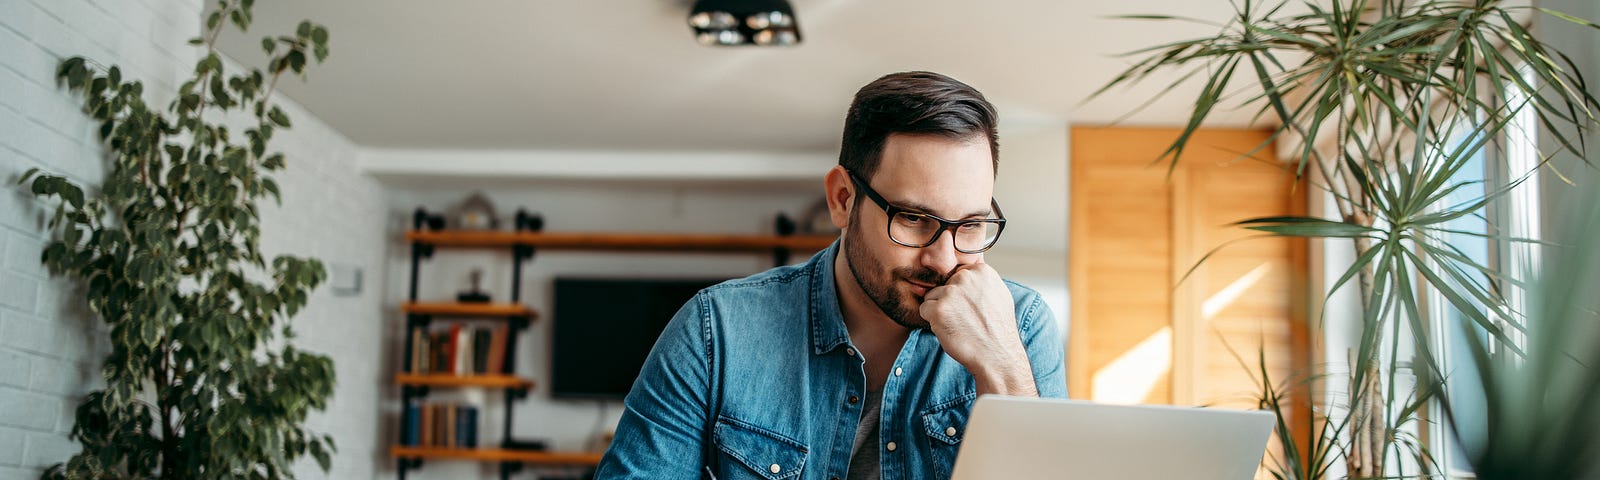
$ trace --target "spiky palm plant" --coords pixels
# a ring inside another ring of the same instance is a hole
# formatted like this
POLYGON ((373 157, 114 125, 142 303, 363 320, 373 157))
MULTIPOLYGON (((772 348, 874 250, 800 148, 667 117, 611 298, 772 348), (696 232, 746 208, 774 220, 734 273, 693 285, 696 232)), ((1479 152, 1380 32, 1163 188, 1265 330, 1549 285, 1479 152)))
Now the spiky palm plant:
MULTIPOLYGON (((1417 281, 1434 290, 1484 334, 1493 349, 1523 354, 1513 337, 1524 334, 1523 314, 1509 306, 1503 289, 1520 281, 1472 258, 1444 240, 1450 234, 1465 234, 1500 242, 1526 242, 1496 232, 1459 232, 1448 225, 1504 198, 1534 172, 1511 172, 1511 181, 1488 186, 1453 179, 1475 155, 1499 147, 1497 140, 1519 111, 1530 111, 1558 145, 1553 150, 1583 151, 1582 132, 1595 126, 1597 102, 1573 61, 1544 42, 1525 25, 1535 14, 1600 29, 1596 24, 1559 12, 1493 0, 1338 0, 1298 4, 1269 0, 1238 0, 1235 14, 1214 36, 1169 43, 1132 53, 1143 57, 1095 94, 1171 69, 1189 72, 1166 90, 1194 76, 1204 81, 1185 129, 1162 157, 1175 165, 1190 137, 1214 111, 1235 103, 1278 122, 1274 135, 1257 150, 1281 140, 1299 141, 1292 169, 1329 193, 1340 218, 1288 217, 1249 219, 1238 225, 1273 235, 1349 239, 1357 257, 1330 291, 1355 281, 1361 302, 1361 337, 1351 357, 1348 411, 1338 419, 1339 448, 1325 461, 1343 461, 1351 478, 1371 478, 1391 473, 1386 462, 1402 455, 1425 467, 1432 461, 1425 447, 1404 433, 1443 385, 1437 354, 1428 342, 1417 281), (1408 329, 1417 355, 1409 368, 1397 360, 1398 344, 1408 329), (1471 187, 1482 191, 1464 202, 1454 198, 1471 187), (1416 389, 1399 389, 1400 380, 1416 376, 1416 389)), ((1282 478, 1319 479, 1325 471, 1310 464, 1278 471, 1282 478)), ((1145 20, 1211 22, 1156 15, 1139 15, 1145 20)), ((1286 434, 1287 448, 1305 452, 1286 434)))

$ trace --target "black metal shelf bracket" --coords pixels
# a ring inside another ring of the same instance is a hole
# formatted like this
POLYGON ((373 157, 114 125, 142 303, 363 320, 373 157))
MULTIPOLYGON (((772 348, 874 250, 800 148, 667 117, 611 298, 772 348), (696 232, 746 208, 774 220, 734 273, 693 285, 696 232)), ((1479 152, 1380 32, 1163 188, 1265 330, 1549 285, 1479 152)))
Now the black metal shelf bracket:
MULTIPOLYGON (((434 255, 436 246, 421 242, 411 242, 411 265, 408 297, 413 303, 419 299, 420 264, 434 255)), ((530 245, 514 244, 511 251, 513 258, 511 303, 520 303, 522 284, 522 265, 534 257, 535 249, 530 245)), ((530 316, 513 316, 508 318, 508 333, 504 363, 508 374, 515 368, 517 336, 530 327, 530 316)), ((504 389, 505 407, 502 444, 510 440, 514 413, 512 402, 528 398, 530 387, 508 387, 504 389)), ((412 231, 443 230, 446 222, 442 215, 429 213, 426 209, 419 207, 412 213, 412 231)), ((427 328, 432 322, 434 316, 426 314, 406 314, 405 358, 410 359, 416 347, 410 332, 417 327, 427 328)), ((519 232, 540 232, 544 225, 543 217, 520 208, 515 215, 514 229, 519 232)), ((402 404, 407 406, 430 393, 430 387, 421 385, 401 385, 402 404)), ((424 459, 415 457, 396 458, 398 479, 405 480, 408 471, 420 468, 424 459)), ((499 468, 502 480, 526 468, 523 463, 514 461, 502 461, 499 468)), ((409 427, 407 417, 403 413, 400 419, 401 433, 409 427)), ((412 373, 409 360, 401 369, 407 373, 412 373)))
MULTIPOLYGON (((797 229, 797 224, 785 214, 779 212, 774 221, 774 229, 777 235, 785 237, 793 235, 797 229)), ((773 259, 775 267, 788 265, 792 252, 788 248, 782 247, 777 247, 773 249, 773 259)))
POLYGON ((524 465, 522 463, 518 462, 505 461, 500 463, 500 476, 503 480, 507 480, 514 474, 519 472, 524 469, 524 465))

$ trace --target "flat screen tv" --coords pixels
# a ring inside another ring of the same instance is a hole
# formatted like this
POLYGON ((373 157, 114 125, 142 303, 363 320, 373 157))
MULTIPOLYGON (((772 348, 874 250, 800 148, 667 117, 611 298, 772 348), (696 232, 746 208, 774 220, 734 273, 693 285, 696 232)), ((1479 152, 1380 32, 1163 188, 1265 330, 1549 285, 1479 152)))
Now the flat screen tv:
POLYGON ((621 399, 628 393, 656 339, 675 313, 701 289, 720 283, 727 279, 636 279, 556 278, 554 284, 551 395, 557 398, 621 399))

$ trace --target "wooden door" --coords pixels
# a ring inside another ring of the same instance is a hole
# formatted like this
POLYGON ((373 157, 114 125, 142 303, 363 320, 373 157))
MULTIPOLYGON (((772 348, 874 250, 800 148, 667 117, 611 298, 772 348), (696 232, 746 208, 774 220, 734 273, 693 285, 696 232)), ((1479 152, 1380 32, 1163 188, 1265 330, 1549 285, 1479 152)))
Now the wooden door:
POLYGON ((1278 164, 1271 145, 1250 159, 1238 158, 1270 137, 1264 130, 1204 129, 1194 136, 1182 162, 1169 171, 1167 163, 1154 163, 1180 129, 1073 127, 1072 132, 1071 241, 1069 263, 1072 310, 1068 377, 1074 398, 1119 403, 1206 405, 1253 408, 1258 386, 1257 354, 1264 351, 1271 376, 1278 382, 1304 370, 1306 363, 1304 280, 1306 276, 1305 241, 1276 238, 1245 240, 1220 249, 1190 274, 1199 259, 1217 247, 1253 233, 1229 224, 1248 218, 1304 214, 1305 188, 1295 183, 1291 171, 1278 164))

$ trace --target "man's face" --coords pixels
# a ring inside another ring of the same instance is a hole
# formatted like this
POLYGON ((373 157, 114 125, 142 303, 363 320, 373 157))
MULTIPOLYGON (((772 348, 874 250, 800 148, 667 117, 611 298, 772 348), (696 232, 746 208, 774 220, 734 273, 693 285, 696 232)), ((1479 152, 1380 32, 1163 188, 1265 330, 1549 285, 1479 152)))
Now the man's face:
MULTIPOLYGON (((878 169, 870 178, 863 178, 873 189, 895 206, 952 220, 992 218, 993 174, 991 153, 986 139, 980 135, 967 140, 953 140, 938 136, 891 134, 885 143, 878 169)), ((942 232, 937 242, 922 248, 905 247, 890 240, 886 212, 871 200, 857 194, 844 240, 847 263, 858 284, 867 295, 890 319, 907 328, 924 328, 929 325, 918 310, 929 289, 942 285, 957 267, 981 261, 982 254, 966 254, 955 251, 950 232, 942 232)))

